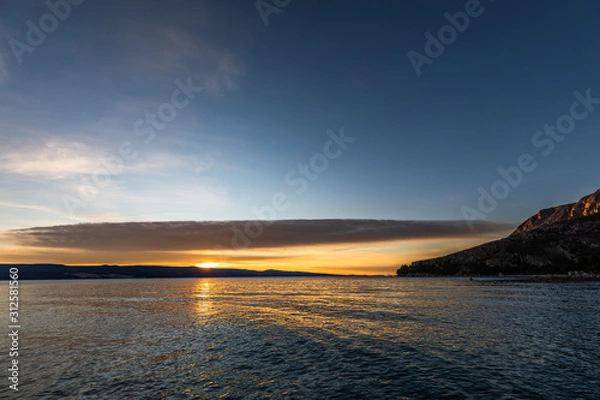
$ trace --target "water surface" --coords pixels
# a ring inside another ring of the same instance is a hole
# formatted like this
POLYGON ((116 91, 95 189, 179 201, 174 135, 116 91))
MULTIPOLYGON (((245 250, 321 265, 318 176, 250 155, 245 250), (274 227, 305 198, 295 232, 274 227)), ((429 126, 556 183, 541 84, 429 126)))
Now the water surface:
MULTIPOLYGON (((361 399, 600 399, 600 282, 559 283, 425 278, 223 278, 219 279, 172 279, 21 282, 21 376, 19 398, 36 399, 193 399, 257 399, 272 398, 361 399)), ((2 399, 13 394, 2 388, 2 399)), ((7 327, 6 315, 1 316, 0 322, 7 327)))

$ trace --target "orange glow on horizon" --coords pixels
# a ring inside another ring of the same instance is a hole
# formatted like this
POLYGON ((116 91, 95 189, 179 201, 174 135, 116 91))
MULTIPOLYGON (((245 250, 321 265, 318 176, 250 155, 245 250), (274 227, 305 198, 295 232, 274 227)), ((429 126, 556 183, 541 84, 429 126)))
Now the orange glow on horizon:
POLYGON ((210 268, 208 269, 216 268, 220 266, 220 263, 216 262, 202 262, 204 263, 200 263, 196 264, 196 267, 203 268, 210 268))
POLYGON ((334 244, 328 244, 263 248, 227 249, 179 251, 124 251, 112 252, 76 249, 56 248, 28 248, 16 246, 4 248, 0 255, 0 263, 53 263, 69 265, 100 265, 104 264, 125 266, 138 265, 195 266, 199 268, 226 268, 255 270, 259 271, 271 269, 286 271, 340 274, 380 275, 393 274, 400 265, 418 260, 441 256, 489 241, 491 238, 440 238, 440 239, 334 244), (198 259, 211 260, 198 263, 198 259))

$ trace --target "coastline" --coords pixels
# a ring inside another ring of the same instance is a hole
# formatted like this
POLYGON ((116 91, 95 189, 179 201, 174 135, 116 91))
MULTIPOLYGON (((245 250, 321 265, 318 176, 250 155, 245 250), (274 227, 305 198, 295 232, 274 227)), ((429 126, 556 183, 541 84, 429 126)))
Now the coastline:
POLYGON ((585 281, 600 281, 600 275, 592 272, 576 271, 570 271, 566 274, 539 274, 517 275, 474 275, 470 276, 466 275, 448 275, 426 274, 415 274, 397 275, 396 278, 460 278, 474 280, 502 280, 513 281, 518 280, 540 282, 562 282, 585 281))

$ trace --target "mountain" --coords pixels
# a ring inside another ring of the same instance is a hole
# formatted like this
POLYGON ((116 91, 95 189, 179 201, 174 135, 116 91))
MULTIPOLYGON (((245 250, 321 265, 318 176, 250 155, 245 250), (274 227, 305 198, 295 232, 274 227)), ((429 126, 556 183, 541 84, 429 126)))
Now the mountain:
POLYGON ((555 207, 541 210, 536 215, 529 218, 516 229, 511 235, 516 235, 545 226, 551 225, 555 223, 578 219, 597 214, 600 212, 600 188, 597 192, 581 198, 578 202, 555 207))
POLYGON ((214 268, 182 267, 150 266, 117 266, 113 265, 91 266, 67 266, 60 264, 0 264, 0 275, 3 280, 9 279, 9 272, 11 268, 17 268, 19 280, 77 279, 101 279, 124 278, 163 278, 216 277, 281 277, 304 276, 318 276, 327 274, 320 274, 300 272, 293 272, 273 270, 259 271, 239 269, 214 268))
POLYGON ((542 210, 522 223, 508 237, 442 257, 414 262, 398 269, 397 275, 466 275, 529 274, 560 274, 575 271, 600 272, 600 189, 574 203, 554 207, 542 210))

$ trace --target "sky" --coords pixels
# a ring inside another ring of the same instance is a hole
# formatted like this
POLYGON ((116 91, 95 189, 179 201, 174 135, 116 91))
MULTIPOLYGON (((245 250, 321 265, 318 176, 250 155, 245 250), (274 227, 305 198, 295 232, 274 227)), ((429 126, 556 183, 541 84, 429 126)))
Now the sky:
POLYGON ((524 219, 543 208, 574 201, 598 189, 600 106, 600 27, 598 2, 421 1, 381 2, 355 1, 156 1, 3 1, 0 25, 0 262, 105 263, 186 265, 213 261, 223 266, 259 269, 273 268, 344 273, 393 273, 400 264, 443 254, 505 236, 524 219), (175 246, 169 237, 186 236, 184 247, 175 246), (133 237, 151 232, 151 239, 137 243, 133 237), (279 241, 262 240, 263 236, 281 236, 279 241), (110 240, 114 228, 119 241, 110 240))

